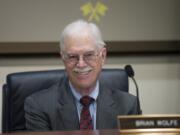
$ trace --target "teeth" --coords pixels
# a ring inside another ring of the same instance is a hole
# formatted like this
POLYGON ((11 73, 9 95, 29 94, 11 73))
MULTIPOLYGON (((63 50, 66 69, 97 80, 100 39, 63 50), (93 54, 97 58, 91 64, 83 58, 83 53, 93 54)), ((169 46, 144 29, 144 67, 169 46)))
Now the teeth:
POLYGON ((89 72, 78 72, 81 74, 87 74, 89 72))
POLYGON ((77 71, 77 73, 85 74, 91 71, 77 71))
POLYGON ((86 74, 90 72, 92 69, 90 68, 78 69, 80 68, 76 68, 75 67, 74 72, 82 74, 86 74))

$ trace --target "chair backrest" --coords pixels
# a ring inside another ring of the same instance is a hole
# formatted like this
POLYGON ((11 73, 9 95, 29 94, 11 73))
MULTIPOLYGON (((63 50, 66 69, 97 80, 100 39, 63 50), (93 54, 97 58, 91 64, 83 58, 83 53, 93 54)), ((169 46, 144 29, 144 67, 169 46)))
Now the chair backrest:
MULTIPOLYGON (((65 71, 63 70, 50 70, 46 71, 32 71, 26 72, 12 73, 8 75, 7 76, 6 84, 4 84, 3 89, 3 102, 2 123, 2 132, 4 133, 9 132, 13 132, 26 130, 25 126, 24 109, 24 102, 25 98, 35 92, 45 89, 49 88, 52 85, 58 82, 61 82, 63 78, 67 76, 65 71)), ((111 88, 115 88, 123 91, 128 92, 128 77, 126 73, 123 69, 103 69, 103 70, 100 76, 100 81, 102 81, 107 87, 111 88)))

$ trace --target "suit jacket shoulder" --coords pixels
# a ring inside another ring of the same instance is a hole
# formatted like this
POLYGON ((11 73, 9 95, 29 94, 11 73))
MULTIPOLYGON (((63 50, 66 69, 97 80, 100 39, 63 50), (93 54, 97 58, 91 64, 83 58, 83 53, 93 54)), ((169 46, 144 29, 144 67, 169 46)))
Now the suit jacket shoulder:
POLYGON ((108 129, 117 128, 117 116, 120 115, 126 115, 137 114, 137 106, 136 97, 128 93, 124 92, 121 91, 117 89, 109 88, 102 84, 100 84, 100 92, 98 96, 97 103, 97 128, 100 129, 108 129))
POLYGON ((76 107, 74 103, 74 98, 70 90, 69 89, 68 81, 66 80, 60 84, 56 84, 49 88, 36 93, 26 98, 24 107, 25 111, 26 126, 28 130, 35 131, 60 130, 71 130, 78 129, 79 124, 78 123, 78 117, 76 107))

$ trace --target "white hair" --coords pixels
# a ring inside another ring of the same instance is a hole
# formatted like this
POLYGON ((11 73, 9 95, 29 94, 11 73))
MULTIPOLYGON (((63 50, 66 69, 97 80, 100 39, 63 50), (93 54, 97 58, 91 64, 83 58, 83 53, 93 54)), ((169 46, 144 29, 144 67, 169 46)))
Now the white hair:
POLYGON ((83 20, 78 20, 76 21, 71 23, 66 26, 63 31, 60 38, 60 49, 63 50, 64 50, 64 42, 67 37, 72 37, 76 36, 80 37, 84 35, 84 31, 85 31, 93 37, 96 43, 97 47, 101 48, 105 46, 106 45, 102 38, 101 32, 100 31, 97 25, 93 23, 87 22, 83 20))

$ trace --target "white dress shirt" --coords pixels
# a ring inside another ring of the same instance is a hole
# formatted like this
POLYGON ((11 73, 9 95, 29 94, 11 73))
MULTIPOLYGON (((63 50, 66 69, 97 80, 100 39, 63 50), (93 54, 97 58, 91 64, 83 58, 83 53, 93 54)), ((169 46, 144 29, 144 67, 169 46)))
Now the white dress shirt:
MULTIPOLYGON (((96 129, 96 119, 97 103, 97 99, 99 92, 99 82, 97 82, 95 88, 90 94, 89 96, 93 98, 93 99, 96 101, 92 103, 89 107, 90 112, 93 124, 93 129, 96 129)), ((70 82, 69 82, 71 90, 76 100, 76 105, 78 113, 79 120, 80 122, 80 116, 83 105, 80 103, 80 100, 82 96, 78 91, 79 90, 76 90, 70 82)))

